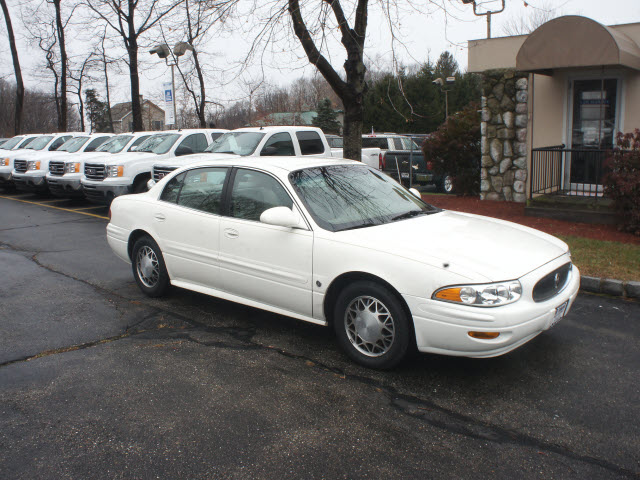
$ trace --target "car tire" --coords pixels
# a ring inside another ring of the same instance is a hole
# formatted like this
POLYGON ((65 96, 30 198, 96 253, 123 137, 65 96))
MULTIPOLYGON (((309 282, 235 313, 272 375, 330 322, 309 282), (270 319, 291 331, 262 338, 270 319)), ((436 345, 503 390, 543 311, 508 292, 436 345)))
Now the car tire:
POLYGON ((156 242, 148 236, 143 236, 135 242, 132 252, 132 266, 133 274, 137 284, 144 294, 150 297, 159 297, 164 295, 167 291, 170 285, 169 277, 161 251, 156 242))
POLYGON ((413 330, 410 326, 410 321, 398 298, 387 288, 377 283, 369 281, 359 281, 349 285, 338 295, 334 308, 333 324, 339 345, 351 359, 363 366, 376 369, 389 369, 394 367, 404 359, 411 345, 410 338, 413 330))
POLYGON ((451 175, 445 174, 447 175, 444 175, 439 185, 439 190, 444 193, 449 194, 454 193, 454 189, 453 178, 451 175))

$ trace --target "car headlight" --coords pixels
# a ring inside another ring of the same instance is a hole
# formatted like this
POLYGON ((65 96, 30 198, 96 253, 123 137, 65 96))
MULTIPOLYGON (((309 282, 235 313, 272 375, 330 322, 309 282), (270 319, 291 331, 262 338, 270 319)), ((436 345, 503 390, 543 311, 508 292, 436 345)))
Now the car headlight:
POLYGON ((9 166, 10 160, 9 158, 4 158, 0 159, 0 166, 9 166))
POLYGON ((109 165, 111 166, 107 166, 107 177, 122 177, 124 168, 122 165, 109 165))
POLYGON ((519 281, 515 280, 513 281, 475 285, 462 285, 445 287, 437 290, 432 297, 433 299, 443 301, 473 306, 488 307, 504 305, 512 303, 518 300, 522 294, 522 287, 519 281))
POLYGON ((65 173, 79 173, 80 171, 80 163, 76 163, 68 162, 69 163, 65 163, 65 173))
POLYGON ((39 170, 41 165, 41 162, 39 161, 28 161, 27 164, 27 170, 39 170))

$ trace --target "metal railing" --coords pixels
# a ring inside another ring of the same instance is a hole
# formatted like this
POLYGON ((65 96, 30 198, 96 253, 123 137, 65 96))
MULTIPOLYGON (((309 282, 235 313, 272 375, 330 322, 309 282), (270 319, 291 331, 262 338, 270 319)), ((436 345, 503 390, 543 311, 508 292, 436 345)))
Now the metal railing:
POLYGON ((605 161, 609 152, 608 150, 583 148, 575 149, 568 149, 563 145, 531 149, 530 199, 539 194, 590 197, 598 198, 604 196, 603 179, 605 172, 605 161))

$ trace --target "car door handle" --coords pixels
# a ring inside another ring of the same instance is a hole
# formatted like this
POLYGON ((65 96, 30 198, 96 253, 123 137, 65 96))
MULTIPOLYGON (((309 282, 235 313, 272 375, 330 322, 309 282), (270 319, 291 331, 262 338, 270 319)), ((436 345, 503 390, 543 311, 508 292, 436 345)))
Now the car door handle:
POLYGON ((228 228, 224 230, 224 234, 229 238, 236 238, 239 236, 239 232, 233 229, 228 228))
POLYGON ((154 216, 155 219, 159 221, 164 221, 166 219, 165 215, 164 215, 160 213, 156 213, 154 216))

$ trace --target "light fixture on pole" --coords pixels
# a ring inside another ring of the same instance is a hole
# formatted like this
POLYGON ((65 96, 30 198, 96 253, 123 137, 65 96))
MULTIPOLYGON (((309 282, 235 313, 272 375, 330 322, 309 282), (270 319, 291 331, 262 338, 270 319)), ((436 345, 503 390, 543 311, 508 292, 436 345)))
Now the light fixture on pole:
POLYGON ((474 10, 474 15, 479 16, 487 16, 487 38, 491 38, 491 16, 494 14, 501 13, 505 8, 505 0, 501 0, 502 7, 498 10, 488 10, 485 12, 478 12, 477 9, 477 3, 476 5, 477 0, 462 0, 462 4, 468 4, 472 3, 474 10))
POLYGON ((175 77, 174 68, 176 65, 179 57, 183 56, 188 51, 194 51, 194 47, 190 44, 186 42, 179 42, 174 45, 173 51, 165 44, 158 45, 149 51, 150 54, 156 54, 159 58, 164 59, 167 65, 171 67, 171 84, 173 111, 174 126, 177 120, 177 114, 175 98, 175 77), (169 60, 170 57, 174 57, 172 61, 169 60))
POLYGON ((455 83, 455 76, 450 76, 445 79, 441 78, 434 79, 432 83, 441 87, 441 91, 445 92, 445 122, 448 117, 448 95, 449 89, 445 88, 446 85, 450 85, 455 83))

